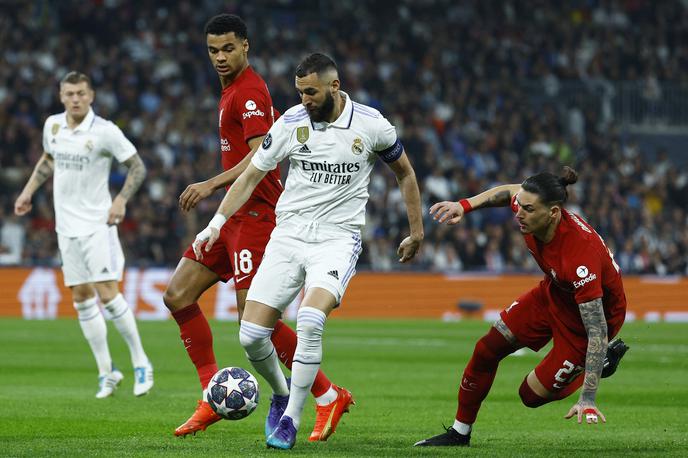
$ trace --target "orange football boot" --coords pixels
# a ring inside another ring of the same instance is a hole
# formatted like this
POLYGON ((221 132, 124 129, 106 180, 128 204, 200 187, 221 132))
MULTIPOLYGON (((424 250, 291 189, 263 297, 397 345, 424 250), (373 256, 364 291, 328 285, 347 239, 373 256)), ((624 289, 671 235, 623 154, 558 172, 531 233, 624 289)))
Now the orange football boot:
POLYGON ((174 436, 185 436, 189 434, 195 434, 199 431, 205 431, 207 427, 221 420, 221 417, 215 413, 207 402, 200 400, 199 399, 197 408, 191 417, 174 431, 174 436))
POLYGON ((334 432, 340 420, 344 413, 349 412, 349 407, 355 404, 351 393, 347 389, 332 385, 338 393, 337 398, 332 403, 325 405, 316 405, 316 420, 314 428, 308 439, 310 441, 326 441, 334 432))

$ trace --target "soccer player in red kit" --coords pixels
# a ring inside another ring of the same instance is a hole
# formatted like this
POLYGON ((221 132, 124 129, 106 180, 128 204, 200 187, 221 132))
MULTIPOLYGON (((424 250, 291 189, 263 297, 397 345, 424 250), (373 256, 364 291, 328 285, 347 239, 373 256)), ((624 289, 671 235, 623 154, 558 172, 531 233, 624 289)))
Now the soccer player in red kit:
POLYGON ((584 415, 588 423, 597 423, 598 417, 605 423, 605 417, 596 405, 595 398, 600 379, 613 374, 628 347, 619 339, 608 343, 619 331, 625 319, 626 300, 619 268, 603 240, 586 221, 563 208, 567 195, 566 186, 577 182, 577 173, 567 166, 561 177, 545 172, 529 177, 521 184, 498 186, 473 197, 456 202, 441 202, 432 206, 430 212, 439 223, 457 224, 466 213, 476 209, 511 205, 528 248, 546 276, 539 285, 522 295, 503 311, 489 332, 479 340, 461 379, 456 420, 445 433, 417 442, 416 446, 468 446, 470 441, 470 434, 481 404, 489 392, 500 360, 524 346, 537 351, 553 339, 553 348, 525 378, 520 386, 519 395, 526 406, 534 408, 568 396, 583 386, 578 400, 564 418, 576 416, 580 424, 584 415))
MULTIPOLYGON (((275 226, 275 206, 283 189, 278 169, 267 174, 256 188, 248 202, 223 226, 220 239, 202 261, 197 261, 191 246, 183 255, 164 293, 164 302, 179 326, 182 342, 196 368, 203 391, 218 368, 212 346, 213 340, 209 325, 197 302, 201 294, 217 282, 234 279, 240 321, 242 315, 249 286, 262 259, 266 245, 275 226)), ((210 19, 205 28, 209 58, 220 78, 222 93, 218 108, 223 172, 209 180, 188 186, 180 197, 180 207, 185 211, 192 209, 203 199, 222 187, 229 187, 244 170, 278 115, 274 108, 266 83, 250 66, 248 60, 249 45, 246 25, 237 15, 221 14, 210 19)), ((353 401, 350 392, 333 384, 319 371, 311 390, 316 399, 316 424, 309 441, 326 440, 334 431, 341 417, 353 401)), ((274 327, 271 339, 281 361, 289 368, 297 343, 296 332, 280 321, 274 327)), ((183 436, 203 430, 220 419, 203 398, 192 416, 174 431, 176 436, 183 436)), ((287 393, 281 396, 273 394, 272 403, 275 408, 285 409, 289 398, 287 393)))

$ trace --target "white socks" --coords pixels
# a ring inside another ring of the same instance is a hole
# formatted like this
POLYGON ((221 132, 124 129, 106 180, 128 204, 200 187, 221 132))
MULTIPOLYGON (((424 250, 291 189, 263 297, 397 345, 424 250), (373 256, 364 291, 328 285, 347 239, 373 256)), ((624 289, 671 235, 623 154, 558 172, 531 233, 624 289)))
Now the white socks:
POLYGON ((73 307, 77 310, 79 322, 84 336, 89 344, 96 360, 99 376, 105 375, 111 372, 112 368, 112 362, 107 342, 107 329, 104 317, 99 308, 95 296, 82 302, 75 302, 73 307))
POLYGON ((139 367, 148 365, 148 359, 143 349, 139 333, 133 313, 121 293, 109 302, 103 305, 111 315, 111 319, 117 329, 127 344, 129 349, 133 367, 139 367))
POLYGON ((326 315, 321 311, 313 307, 303 306, 298 310, 297 321, 297 332, 298 342, 293 359, 292 368, 291 393, 287 407, 284 414, 292 419, 296 428, 298 428, 305 401, 309 394, 310 390, 320 366, 322 355, 322 336, 326 315))
POLYGON ((315 398, 316 404, 322 406, 330 404, 336 400, 338 396, 338 392, 333 386, 329 386, 331 387, 322 395, 315 398))
POLYGON ((274 347, 270 339, 273 329, 264 327, 253 323, 242 320, 240 328, 239 337, 240 342, 246 353, 248 359, 256 370, 271 386, 274 394, 283 396, 289 394, 289 390, 274 347))
POLYGON ((457 420, 455 420, 453 425, 453 429, 457 431, 460 434, 464 435, 468 435, 470 434, 472 429, 472 425, 467 424, 460 422, 457 420))

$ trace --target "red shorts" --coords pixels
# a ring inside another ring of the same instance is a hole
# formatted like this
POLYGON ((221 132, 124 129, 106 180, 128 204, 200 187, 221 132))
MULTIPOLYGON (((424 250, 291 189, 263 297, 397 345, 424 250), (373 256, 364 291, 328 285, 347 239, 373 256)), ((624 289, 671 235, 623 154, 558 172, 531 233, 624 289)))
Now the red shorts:
MULTIPOLYGON (((542 281, 539 285, 521 296, 509 307, 500 313, 501 318, 520 344, 537 352, 553 339, 553 347, 535 369, 536 376, 546 389, 553 392, 559 391, 572 382, 584 370, 588 342, 587 335, 575 303, 564 301, 552 288, 547 281, 542 281), (577 316, 580 324, 572 324, 572 316, 577 316), (569 320, 566 325, 565 320, 569 320)), ((607 318, 608 335, 609 341, 618 333, 623 323, 624 316, 607 318)))
POLYGON ((227 282, 230 278, 234 278, 236 290, 248 289, 264 255, 265 247, 276 224, 274 209, 270 204, 257 205, 253 204, 250 211, 234 215, 225 223, 220 232, 220 237, 209 252, 203 252, 203 260, 197 261, 191 245, 182 256, 201 263, 218 275, 223 282, 227 282))

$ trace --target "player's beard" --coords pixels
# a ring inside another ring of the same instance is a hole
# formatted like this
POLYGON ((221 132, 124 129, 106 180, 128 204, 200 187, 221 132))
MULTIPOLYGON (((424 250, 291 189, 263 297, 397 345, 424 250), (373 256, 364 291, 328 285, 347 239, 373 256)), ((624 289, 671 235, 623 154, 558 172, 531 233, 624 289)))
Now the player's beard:
POLYGON ((322 105, 311 111, 308 111, 311 121, 316 122, 321 122, 325 121, 329 118, 332 113, 334 109, 334 99, 330 92, 326 92, 325 99, 322 105))

